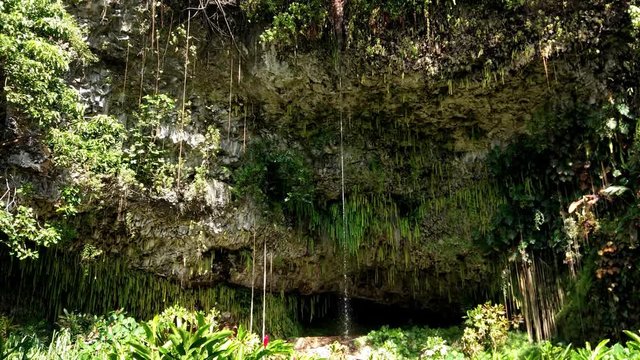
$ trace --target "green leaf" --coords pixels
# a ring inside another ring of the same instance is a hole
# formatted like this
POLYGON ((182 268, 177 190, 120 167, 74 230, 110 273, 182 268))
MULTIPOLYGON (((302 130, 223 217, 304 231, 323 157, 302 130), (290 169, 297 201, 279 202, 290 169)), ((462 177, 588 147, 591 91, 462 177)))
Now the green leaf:
POLYGON ((133 348, 133 350, 132 355, 134 359, 145 360, 151 360, 152 358, 152 354, 151 350, 147 347, 136 342, 132 342, 128 344, 133 348))
POLYGON ((616 105, 616 108, 620 114, 626 117, 630 118, 630 111, 628 105, 624 104, 625 103, 621 103, 616 105))
POLYGON ((620 196, 626 192, 631 191, 628 187, 620 186, 610 186, 606 188, 601 190, 600 189, 600 193, 606 196, 620 196))

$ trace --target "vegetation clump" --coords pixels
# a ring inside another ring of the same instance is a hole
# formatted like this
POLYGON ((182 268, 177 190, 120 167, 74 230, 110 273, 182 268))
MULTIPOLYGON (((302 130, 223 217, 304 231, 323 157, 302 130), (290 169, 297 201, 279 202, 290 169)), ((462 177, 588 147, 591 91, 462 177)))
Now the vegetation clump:
MULTIPOLYGON (((494 340, 500 340, 500 346, 495 348, 490 344, 492 340, 487 339, 487 347, 478 346, 473 353, 469 353, 469 332, 477 332, 479 328, 473 325, 467 325, 463 333, 459 328, 439 329, 416 327, 402 329, 385 327, 371 332, 365 336, 360 347, 371 346, 368 353, 370 359, 377 360, 406 359, 444 359, 451 360, 474 359, 493 359, 516 360, 521 359, 568 360, 605 359, 613 360, 634 359, 640 356, 640 336, 637 332, 624 331, 628 338, 626 344, 618 343, 608 347, 609 339, 602 340, 595 347, 587 342, 584 347, 580 347, 547 341, 532 343, 527 340, 526 334, 516 331, 506 332, 503 322, 494 326, 487 323, 487 327, 494 327, 494 335, 500 334, 494 340)), ((480 311, 486 313, 489 307, 499 308, 492 304, 481 304, 476 309, 470 310, 469 314, 479 315, 480 311)))
MULTIPOLYGON (((19 259, 33 258, 37 257, 39 246, 49 246, 57 243, 60 239, 60 231, 50 224, 41 225, 36 218, 32 208, 23 206, 19 206, 14 212, 9 212, 4 208, 0 210, 0 231, 5 235, 0 238, 0 243, 8 247, 9 253, 19 259)), ((0 207, 4 207, 2 202, 0 202, 0 207)))
POLYGON ((31 333, 11 332, 0 337, 0 358, 9 360, 18 359, 125 359, 215 359, 246 360, 266 358, 289 358, 293 353, 292 346, 280 340, 275 340, 262 342, 257 336, 240 327, 236 329, 225 328, 219 323, 216 313, 191 312, 179 307, 172 307, 148 321, 139 322, 120 311, 112 312, 102 317, 90 316, 72 313, 65 313, 58 322, 61 328, 51 335, 50 344, 31 333))
POLYGON ((3 86, 0 90, 0 116, 4 122, 6 117, 16 118, 19 123, 26 121, 41 130, 80 118, 83 109, 78 103, 78 96, 74 89, 68 85, 64 77, 73 61, 87 62, 94 59, 75 20, 65 9, 61 1, 45 0, 31 1, 9 0, 0 3, 0 79, 3 86))
POLYGON ((473 356, 483 351, 488 350, 496 352, 506 343, 508 332, 510 326, 509 321, 506 316, 506 312, 503 305, 493 305, 490 303, 485 303, 467 312, 465 323, 466 326, 461 340, 465 354, 473 356))
MULTIPOLYGON (((404 79, 407 70, 456 79, 461 74, 481 74, 484 82, 505 83, 505 73, 546 84, 550 102, 522 124, 513 119, 518 134, 484 154, 460 154, 449 141, 436 151, 414 145, 430 134, 394 118, 386 125, 403 129, 386 136, 357 138, 365 159, 347 163, 364 170, 354 176, 352 189, 318 189, 313 161, 334 161, 336 150, 288 147, 273 140, 252 141, 240 165, 235 154, 225 159, 238 169, 225 179, 234 182, 240 199, 252 198, 269 222, 296 229, 316 240, 327 238, 366 269, 360 273, 377 284, 381 268, 388 284, 414 290, 407 298, 414 300, 433 288, 420 276, 428 272, 439 278, 461 279, 455 286, 478 288, 487 262, 483 249, 505 267, 502 290, 509 307, 521 307, 531 337, 540 340, 559 335, 564 340, 622 339, 622 330, 640 325, 637 265, 640 209, 640 132, 636 77, 637 38, 640 11, 636 5, 614 1, 576 2, 489 0, 480 2, 375 0, 331 1, 250 0, 239 5, 249 21, 263 25, 260 43, 281 51, 311 49, 323 39, 337 44, 330 53, 357 52, 355 83, 369 87, 369 69, 381 70, 384 86, 371 98, 396 97, 387 77, 404 79), (559 94, 553 55, 582 48, 587 56, 584 65, 603 86, 593 98, 580 88, 559 94), (397 281, 396 273, 413 274, 397 281), (433 153, 452 150, 448 157, 433 153), (466 156, 477 157, 472 167, 466 156), (451 160, 457 166, 439 164, 451 160), (461 182, 457 172, 467 174, 461 182)), ((72 64, 93 61, 81 29, 59 0, 0 1, 0 149, 38 153, 44 162, 23 168, 8 166, 3 178, 7 188, 0 198, 0 243, 12 259, 36 258, 40 248, 59 244, 74 235, 73 222, 85 215, 92 219, 117 208, 118 223, 108 230, 119 250, 124 249, 144 263, 152 242, 136 243, 119 216, 128 200, 166 204, 184 216, 189 193, 208 194, 214 173, 228 170, 215 167, 221 145, 219 129, 211 123, 196 124, 191 110, 210 107, 190 105, 187 89, 188 71, 200 61, 195 47, 189 45, 193 9, 187 10, 186 23, 168 36, 163 54, 155 25, 165 7, 151 1, 151 34, 142 34, 151 45, 151 60, 142 48, 140 94, 126 121, 108 114, 86 116, 76 91, 66 81, 72 64), (169 49, 185 40, 183 66, 182 99, 159 92, 161 66, 169 49), (149 62, 155 64, 155 94, 145 95, 144 71, 149 62), (24 196, 25 178, 43 178, 38 199, 24 196)), ((36 288, 51 302, 42 306, 56 316, 71 297, 87 309, 103 311, 118 303, 150 316, 162 303, 152 294, 136 297, 147 284, 165 298, 180 298, 194 306, 222 298, 229 307, 246 312, 235 291, 187 289, 172 283, 157 283, 144 276, 120 277, 127 264, 102 259, 101 239, 87 240, 93 229, 86 229, 74 248, 81 248, 84 271, 62 269, 63 256, 38 263, 7 263, 6 288, 19 288, 18 299, 36 288), (47 279, 40 279, 43 269, 54 269, 47 279)), ((104 321, 68 314, 47 351, 56 354, 64 348, 81 357, 95 350, 104 357, 171 357, 258 356, 256 340, 239 329, 237 335, 220 329, 202 314, 187 315, 180 312, 143 323, 119 318, 121 339, 108 331, 100 342, 85 329, 104 321), (96 342, 105 348, 88 350, 96 342)), ((465 331, 457 342, 440 335, 385 329, 370 335, 371 343, 396 357, 456 358, 464 354, 474 357, 509 352, 509 336, 505 309, 488 303, 468 312, 465 331)), ((600 344, 577 349, 542 343, 533 352, 544 357, 631 357, 637 349, 636 337, 625 346, 600 344)), ((207 227, 231 247, 247 255, 243 235, 235 237, 229 230, 245 231, 244 216, 219 216, 207 211, 207 227)), ((238 72, 232 60, 229 73, 227 144, 232 153, 237 140, 232 124, 233 106, 233 89, 249 87, 241 82, 245 49, 230 36, 238 52, 238 72)), ((287 315, 301 310, 283 294, 268 297, 278 303, 273 312, 281 321, 272 328, 293 331, 297 326, 287 315)), ((9 337, 0 351, 27 357, 44 356, 45 346, 28 347, 29 337, 9 337)), ((340 156, 343 163, 343 92, 357 92, 338 68, 340 100, 340 156)), ((453 95, 453 79, 445 87, 434 86, 432 98, 412 97, 408 102, 433 99, 446 108, 446 94, 453 95)), ((455 115, 464 124, 460 137, 477 138, 474 113, 455 115)), ((186 257, 170 255, 177 266, 162 275, 190 278, 186 257)), ((194 252, 215 254, 216 242, 199 235, 194 252)), ((404 92, 393 113, 408 112, 404 92)), ((444 288, 439 281, 437 293, 444 298, 454 286, 444 288)), ((318 76, 309 87, 323 89, 325 80, 318 76)), ((213 25, 215 18, 204 8, 198 10, 213 25)), ((276 255, 276 274, 282 276, 278 263, 290 264, 276 255)), ((447 124, 439 131, 456 133, 455 125, 447 124)), ((223 2, 217 2, 230 32, 223 2)), ((127 89, 129 46, 123 88, 127 89)), ((248 138, 245 112, 244 145, 248 138)), ((374 132, 369 123, 361 132, 374 132)), ((213 256, 205 271, 214 268, 213 256)), ((342 268, 345 280, 351 269, 342 268)))

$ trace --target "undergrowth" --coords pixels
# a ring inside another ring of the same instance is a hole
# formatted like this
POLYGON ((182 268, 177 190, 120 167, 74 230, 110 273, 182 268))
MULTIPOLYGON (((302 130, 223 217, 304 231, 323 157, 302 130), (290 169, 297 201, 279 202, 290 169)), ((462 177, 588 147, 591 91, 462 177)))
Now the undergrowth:
MULTIPOLYGON (((259 336, 244 329, 225 322, 219 312, 214 309, 206 313, 173 306, 147 321, 140 321, 128 316, 121 310, 111 312, 104 316, 98 316, 66 312, 56 321, 56 330, 49 332, 43 327, 15 323, 10 316, 0 315, 0 359, 228 359, 233 360, 256 359, 322 359, 295 352, 291 343, 281 340, 260 340, 259 336)), ((421 327, 401 328, 383 327, 355 340, 355 346, 368 360, 405 359, 503 359, 596 360, 640 359, 640 332, 625 331, 629 341, 610 345, 606 338, 595 345, 588 343, 581 347, 547 341, 531 344, 526 334, 517 330, 507 331, 501 305, 482 304, 466 313, 466 327, 436 328, 421 327), (465 337, 472 333, 481 340, 488 334, 493 335, 492 341, 479 341, 480 347, 473 353, 468 352, 465 337)), ((337 342, 328 347, 329 359, 346 359, 352 349, 337 342)))
POLYGON ((456 327, 445 329, 437 329, 416 327, 405 329, 384 327, 379 330, 373 331, 364 337, 362 343, 371 347, 369 359, 374 360, 409 359, 445 359, 449 360, 466 359, 478 359, 487 360, 491 359, 510 360, 524 359, 529 360, 539 359, 548 360, 576 360, 599 359, 607 360, 640 359, 640 337, 637 332, 624 331, 630 339, 626 344, 618 343, 611 345, 609 340, 605 339, 596 344, 586 343, 584 347, 575 347, 570 344, 556 343, 549 341, 534 343, 529 342, 526 333, 515 331, 509 332, 505 343, 499 348, 494 351, 489 349, 480 351, 472 355, 465 355, 461 329, 456 327))
POLYGON ((290 357, 293 353, 293 346, 281 340, 261 341, 258 335, 251 333, 240 327, 229 328, 221 323, 219 313, 215 311, 205 312, 192 312, 180 307, 171 307, 147 322, 135 320, 118 310, 102 317, 71 313, 65 313, 58 321, 59 329, 53 332, 48 339, 9 325, 11 320, 5 317, 1 318, 6 332, 0 333, 0 359, 204 359, 231 359, 235 360, 290 357))

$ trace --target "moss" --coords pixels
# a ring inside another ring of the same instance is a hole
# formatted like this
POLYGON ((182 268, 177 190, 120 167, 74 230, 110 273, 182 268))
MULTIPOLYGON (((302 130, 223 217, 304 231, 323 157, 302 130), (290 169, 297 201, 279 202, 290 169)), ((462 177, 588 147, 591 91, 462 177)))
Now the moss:
MULTIPOLYGON (((492 178, 482 164, 483 150, 512 140, 515 134, 532 130, 529 114, 551 98, 556 110, 572 99, 589 100, 595 89, 591 78, 575 80, 574 51, 608 41, 589 29, 602 29, 602 34, 613 34, 620 23, 618 6, 578 3, 561 6, 556 2, 524 2, 524 10, 501 1, 457 2, 350 1, 345 12, 345 46, 339 57, 318 45, 332 37, 308 33, 312 26, 305 19, 293 18, 294 27, 282 26, 289 40, 313 37, 321 42, 304 41, 308 47, 282 51, 276 56, 272 52, 255 50, 254 34, 280 13, 292 14, 291 1, 244 1, 244 11, 263 17, 245 28, 236 36, 242 56, 226 40, 211 36, 209 49, 202 39, 192 39, 199 45, 189 83, 194 103, 194 122, 212 124, 227 129, 225 163, 233 170, 238 164, 234 146, 259 136, 276 138, 279 146, 266 145, 260 160, 247 153, 236 182, 246 190, 255 185, 259 205, 265 205, 268 227, 277 222, 279 229, 264 235, 285 259, 294 241, 308 242, 311 254, 323 251, 327 258, 333 257, 342 244, 347 244, 353 257, 355 278, 371 269, 382 285, 404 295, 415 289, 447 295, 465 287, 465 281, 474 281, 493 270, 472 236, 482 240, 491 229, 496 209, 512 199, 491 183, 514 175, 505 183, 524 198, 537 191, 543 182, 518 179, 523 174, 515 171, 492 178), (338 118, 345 120, 347 222, 343 227, 337 166, 338 118), (445 281, 425 276, 435 273, 456 283, 448 288, 445 281), (327 238, 334 248, 333 253, 320 245, 327 238), (284 201, 297 192, 301 201, 284 201)), ((131 66, 127 100, 136 104, 139 90, 153 89, 153 62, 131 66), (137 77, 145 67, 146 80, 137 77)), ((181 52, 181 37, 168 45, 167 67, 156 73, 170 91, 172 77, 182 78, 182 57, 170 56, 181 52)), ((324 260, 316 268, 326 268, 318 281, 329 283, 322 291, 332 291, 331 260, 324 260)), ((589 53, 579 73, 602 68, 599 56, 589 53)), ((284 272, 300 268, 298 262, 308 259, 297 255, 282 264, 284 272)), ((307 278, 314 278, 317 269, 306 266, 307 278)), ((226 239, 234 239, 234 229, 224 229, 226 239)), ((532 220, 534 211, 522 215, 523 222, 532 220)), ((206 25, 193 23, 193 30, 206 25)), ((202 28, 191 33, 205 34, 202 28)), ((512 230, 512 224, 500 225, 512 230)))

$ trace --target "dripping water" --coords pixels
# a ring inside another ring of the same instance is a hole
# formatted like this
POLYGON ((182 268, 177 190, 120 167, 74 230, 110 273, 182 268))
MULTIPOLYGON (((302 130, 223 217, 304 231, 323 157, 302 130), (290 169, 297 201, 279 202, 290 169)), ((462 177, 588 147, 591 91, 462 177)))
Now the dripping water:
MULTIPOLYGON (((348 259, 347 234, 347 225, 345 207, 345 192, 344 169, 343 125, 343 111, 341 107, 340 112, 340 158, 341 180, 342 221, 342 245, 343 277, 342 282, 343 292, 342 307, 343 334, 345 337, 349 337, 351 312, 350 305, 350 301, 348 283, 348 259)), ((340 95, 340 107, 342 104, 342 83, 341 76, 339 81, 340 95)))

